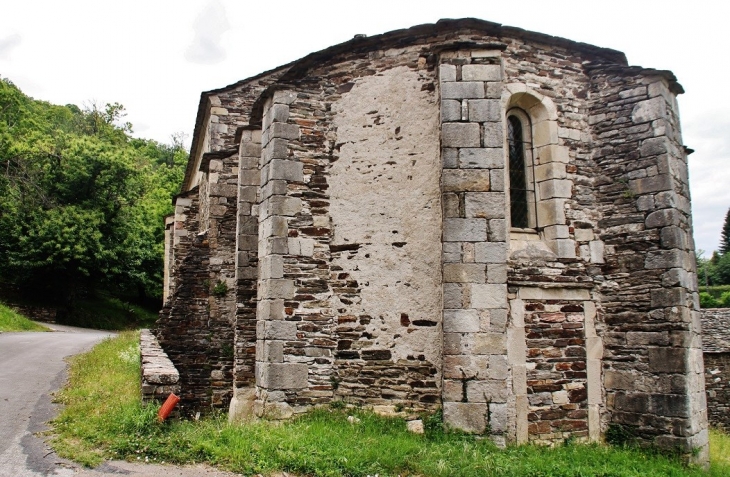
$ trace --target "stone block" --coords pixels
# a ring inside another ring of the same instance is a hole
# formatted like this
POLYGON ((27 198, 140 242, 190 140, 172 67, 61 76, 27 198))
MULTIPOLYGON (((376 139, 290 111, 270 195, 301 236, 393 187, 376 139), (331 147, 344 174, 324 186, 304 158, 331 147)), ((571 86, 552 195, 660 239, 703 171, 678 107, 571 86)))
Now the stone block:
POLYGON ((444 402, 458 402, 462 400, 463 390, 463 385, 461 380, 452 380, 444 379, 443 383, 442 394, 442 398, 444 402))
POLYGON ((484 169, 503 168, 505 160, 502 148, 491 147, 493 148, 460 148, 458 154, 458 163, 460 168, 467 169, 484 169))
POLYGON ((288 224, 286 218, 277 216, 271 216, 263 220, 260 225, 260 237, 264 238, 273 237, 286 237, 288 232, 288 224))
POLYGON ((275 138, 270 140, 261 152, 262 165, 266 165, 273 159, 289 159, 289 148, 288 146, 289 142, 287 139, 279 138, 275 138))
POLYGON ((544 120, 533 124, 533 143, 545 145, 556 145, 559 143, 557 121, 544 120))
POLYGON ((576 245, 574 240, 568 239, 557 239, 549 243, 552 249, 557 257, 562 258, 576 258, 576 245))
POLYGON ((564 179, 567 177, 566 166, 564 163, 552 162, 554 163, 540 164, 535 167, 535 180, 538 182, 557 179, 564 179))
POLYGON ((284 305, 284 299, 263 299, 257 302, 257 309, 256 311, 258 320, 282 320, 285 318, 284 305))
POLYGON ((271 299, 281 298, 286 299, 290 299, 294 297, 296 293, 296 289, 293 280, 287 279, 271 279, 267 280, 260 280, 259 284, 261 291, 261 297, 271 299))
POLYGON ((583 289, 561 288, 548 288, 526 287, 521 287, 519 291, 519 298, 523 300, 570 300, 581 301, 590 300, 591 298, 589 290, 583 289))
POLYGON ((264 321, 264 332, 261 338, 265 340, 295 340, 296 338, 297 329, 296 322, 291 322, 282 320, 264 321))
POLYGON ((299 126, 294 124, 278 123, 273 123, 269 129, 269 139, 278 138, 288 139, 290 140, 299 138, 299 126))
POLYGON ((639 149, 641 157, 648 157, 655 156, 663 154, 667 152, 667 144, 668 140, 666 137, 662 136, 663 137, 651 138, 642 141, 639 149))
POLYGON ((486 220, 477 218, 448 218, 444 220, 443 240, 446 242, 456 242, 460 241, 471 242, 480 242, 485 241, 487 237, 486 225, 486 220))
MULTIPOLYGON (((289 116, 289 108, 288 104, 281 103, 277 104, 275 102, 271 107, 266 114, 266 118, 268 118, 270 122, 286 122, 289 116)), ((264 125, 264 129, 268 126, 264 125)))
POLYGON ((493 354, 489 356, 489 366, 488 375, 490 379, 497 380, 507 380, 509 372, 509 363, 506 355, 493 354))
MULTIPOLYGON (((679 227, 673 226, 664 226, 661 231, 661 243, 664 248, 674 248, 684 250, 690 249, 689 234, 684 230, 679 227)), ((674 217, 661 216, 660 220, 666 223, 670 223, 674 222, 674 217)))
POLYGON ((538 202, 537 215, 539 224, 544 227, 552 225, 564 225, 566 221, 565 214, 565 199, 550 199, 548 200, 542 200, 538 202))
POLYGON ((473 354, 478 355, 503 355, 507 354, 507 333, 479 333, 474 335, 473 354))
POLYGON ((503 87, 502 82, 487 82, 486 85, 486 98, 501 98, 503 87))
POLYGON ((507 286, 504 284, 475 284, 471 286, 471 307, 479 309, 507 308, 507 286))
POLYGON ((290 104, 294 102, 297 98, 297 93, 292 91, 278 90, 276 92, 275 90, 271 99, 272 104, 290 104))
POLYGON ((260 143, 246 142, 241 142, 239 148, 239 156, 241 157, 241 161, 243 164, 245 158, 254 158, 257 163, 262 153, 262 147, 260 143))
POLYGON ((682 417, 689 418, 690 416, 688 404, 687 400, 687 396, 683 395, 661 394, 653 394, 651 397, 651 408, 654 413, 660 416, 667 417, 682 417))
POLYGON ((570 180, 547 180, 549 181, 540 182, 538 185, 541 199, 562 198, 568 198, 572 197, 572 192, 573 182, 570 180))
POLYGON ((485 432, 487 424, 487 420, 488 408, 486 403, 443 402, 443 416, 444 424, 449 427, 461 430, 465 432, 480 434, 485 432))
POLYGON ((441 103, 441 122, 457 122, 462 120, 461 107, 461 102, 457 100, 442 100, 441 103))
POLYGON ((442 148, 441 152, 442 158, 442 168, 447 169, 454 169, 458 167, 458 153, 459 149, 455 148, 442 148))
POLYGON ((629 187, 634 194, 640 195, 655 192, 671 190, 674 186, 674 182, 672 178, 669 174, 658 174, 660 175, 631 180, 629 182, 629 187))
POLYGON ((604 256, 605 246, 603 241, 598 240, 594 240, 589 243, 590 251, 590 258, 591 262, 599 264, 604 263, 604 256))
POLYGON ((685 252, 677 249, 673 249, 669 250, 663 250, 647 252, 644 266, 648 269, 656 269, 683 268, 685 257, 685 252))
POLYGON ((645 221, 646 228, 656 228, 665 227, 681 224, 681 213, 673 209, 663 209, 650 213, 647 217, 645 221))
POLYGON ((267 208, 267 215, 287 216, 292 217, 298 214, 302 211, 302 202, 300 198, 283 196, 273 196, 266 200, 267 208))
POLYGON ((490 187, 491 191, 505 191, 506 186, 505 175, 505 169, 490 169, 490 187))
MULTIPOLYGON (((594 239, 594 233, 592 229, 575 229, 574 235, 577 242, 588 242, 594 239)), ((566 237, 560 237, 563 238, 568 238, 566 237)), ((567 230, 567 225, 566 228, 567 230)))
POLYGON ((688 369, 686 357, 686 348, 662 347, 651 347, 648 349, 649 367, 650 371, 656 373, 686 373, 688 369))
POLYGON ((283 278, 283 255, 268 255, 260 259, 260 279, 276 279, 283 278))
POLYGON ((473 192, 465 194, 465 210, 466 216, 472 218, 501 219, 505 218, 506 208, 505 192, 473 192))
POLYGON ((303 164, 298 161, 293 161, 277 159, 272 159, 270 163, 262 169, 262 184, 264 171, 269 172, 266 176, 266 183, 270 180, 283 180, 295 182, 303 182, 303 164))
POLYGON ((445 64, 441 64, 439 67, 439 77, 440 81, 445 82, 455 82, 457 75, 457 70, 455 65, 445 64))
POLYGON ((283 362, 283 349, 284 341, 264 340, 258 340, 256 346, 257 357, 256 355, 257 362, 258 361, 273 363, 279 363, 283 362))
POLYGON ((558 162, 566 164, 570 162, 569 150, 566 146, 552 145, 547 145, 542 147, 537 148, 536 153, 537 158, 536 162, 542 164, 553 162, 558 162))
POLYGON ((462 65, 462 80, 465 81, 495 81, 493 82, 501 81, 502 72, 501 71, 501 65, 474 64, 462 65))
POLYGON ((475 261, 479 263, 502 264, 507 261, 507 244, 502 242, 483 242, 475 244, 475 261))
POLYGON ((476 123, 442 123, 442 147, 479 147, 481 143, 480 132, 480 126, 476 123))
POLYGON ((459 333, 478 332, 480 329, 480 317, 477 311, 472 309, 444 309, 444 316, 443 329, 445 333, 459 333))
POLYGON ((257 384, 263 388, 268 389, 279 389, 283 390, 296 389, 302 389, 307 387, 308 369, 307 364, 297 363, 265 363, 261 362, 256 364, 257 384))
MULTIPOLYGON (((503 148, 505 140, 501 121, 499 122, 488 122, 483 125, 482 146, 488 148, 503 148)), ((500 167, 504 167, 505 159, 504 151, 502 153, 502 159, 500 167)))
POLYGON ((651 304, 652 308, 662 308, 680 306, 686 306, 688 301, 687 291, 681 287, 675 287, 673 288, 660 288, 651 290, 650 294, 651 298, 651 304))
POLYGON ((465 287, 459 284, 443 283, 443 304, 444 308, 454 308, 452 309, 462 308, 467 300, 465 300, 467 295, 468 287, 465 287))
POLYGON ((693 288, 692 285, 692 280, 691 276, 689 272, 681 268, 675 268, 669 270, 662 275, 662 285, 665 287, 683 287, 689 289, 693 288))
POLYGON ((485 86, 483 82, 471 81, 462 81, 458 82, 443 82, 441 85, 441 95, 442 99, 477 99, 485 97, 485 86))
POLYGON ((500 100, 494 99, 477 99, 468 101, 468 117, 470 122, 501 122, 502 118, 502 114, 500 100))
POLYGON ((442 191, 447 192, 486 191, 490 191, 489 175, 489 171, 477 169, 473 170, 449 169, 444 169, 441 177, 442 191))
POLYGON ((632 121, 636 124, 650 122, 654 120, 667 118, 666 102, 663 97, 656 97, 636 103, 632 111, 632 121))
POLYGON ((486 280, 486 276, 485 272, 486 268, 483 263, 446 263, 443 267, 443 281, 447 283, 484 283, 486 280))
POLYGON ((467 400, 471 403, 503 403, 507 401, 510 391, 507 380, 501 380, 469 381, 467 385, 467 400))
POLYGON ((506 219, 492 219, 488 221, 489 223, 489 240, 492 242, 501 242, 507 240, 507 223, 506 219))

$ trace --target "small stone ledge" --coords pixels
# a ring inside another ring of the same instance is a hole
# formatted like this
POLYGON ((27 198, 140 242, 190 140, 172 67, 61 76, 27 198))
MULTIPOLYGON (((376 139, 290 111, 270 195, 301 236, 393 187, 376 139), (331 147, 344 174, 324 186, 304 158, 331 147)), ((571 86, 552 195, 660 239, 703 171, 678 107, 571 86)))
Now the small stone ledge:
POLYGON ((143 329, 140 334, 141 374, 141 382, 142 398, 143 402, 149 402, 155 400, 164 401, 170 393, 180 394, 179 374, 174 365, 167 355, 160 346, 156 337, 149 330, 143 329))

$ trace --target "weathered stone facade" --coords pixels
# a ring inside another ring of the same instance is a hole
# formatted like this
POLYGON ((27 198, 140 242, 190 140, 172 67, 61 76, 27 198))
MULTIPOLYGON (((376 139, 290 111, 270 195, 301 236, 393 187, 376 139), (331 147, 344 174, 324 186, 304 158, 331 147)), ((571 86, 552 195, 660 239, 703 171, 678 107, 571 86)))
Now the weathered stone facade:
POLYGON ((708 420, 711 425, 730 431, 730 309, 708 309, 702 311, 703 345, 705 372, 705 382, 707 397, 708 420))
POLYGON ((597 440, 609 424, 631 427, 645 441, 706 456, 707 423, 685 147, 681 143, 676 97, 683 90, 670 72, 628 67, 623 53, 477 20, 448 20, 343 43, 232 86, 203 94, 188 169, 170 228, 168 299, 157 329, 161 343, 180 370, 184 410, 229 406, 232 417, 248 413, 284 417, 337 399, 359 404, 432 410, 442 406, 446 424, 477 433, 489 432, 497 442, 553 442, 570 437, 597 440), (524 197, 524 211, 516 212, 517 197, 524 197))

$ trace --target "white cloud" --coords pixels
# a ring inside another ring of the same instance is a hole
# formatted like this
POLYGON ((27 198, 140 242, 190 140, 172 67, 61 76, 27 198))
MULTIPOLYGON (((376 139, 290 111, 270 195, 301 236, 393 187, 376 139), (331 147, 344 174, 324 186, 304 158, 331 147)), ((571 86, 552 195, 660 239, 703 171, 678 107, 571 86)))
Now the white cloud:
POLYGON ((230 25, 228 21, 225 9, 222 3, 218 0, 213 0, 200 12, 195 21, 193 27, 195 35, 191 44, 185 52, 185 58, 189 61, 200 64, 216 64, 226 60, 226 51, 222 44, 222 38, 224 33, 230 29, 230 25))
POLYGON ((22 38, 20 34, 16 33, 0 39, 0 58, 9 59, 12 52, 14 48, 21 44, 22 38))

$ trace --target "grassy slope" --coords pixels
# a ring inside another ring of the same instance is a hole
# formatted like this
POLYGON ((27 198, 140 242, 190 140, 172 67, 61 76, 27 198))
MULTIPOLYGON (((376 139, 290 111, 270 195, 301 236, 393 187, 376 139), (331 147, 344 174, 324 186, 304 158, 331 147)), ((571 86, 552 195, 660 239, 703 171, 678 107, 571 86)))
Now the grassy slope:
POLYGON ((6 332, 9 331, 50 331, 48 328, 32 321, 4 305, 0 303, 0 331, 6 332))
POLYGON ((303 475, 336 476, 341 475, 512 476, 717 476, 730 474, 730 465, 727 460, 730 437, 713 432, 713 450, 718 451, 717 442, 725 446, 709 474, 683 466, 677 461, 649 453, 596 445, 564 445, 553 449, 533 446, 516 446, 503 450, 496 449, 489 441, 463 435, 443 433, 432 421, 425 436, 408 433, 403 420, 383 418, 361 410, 319 410, 292 421, 278 424, 262 421, 230 426, 225 419, 205 419, 199 422, 176 422, 156 424, 156 406, 143 407, 139 404, 137 334, 129 331, 114 339, 106 340, 90 353, 74 358, 70 372, 70 385, 58 396, 66 406, 54 424, 57 435, 52 443, 60 455, 92 466, 109 457, 182 463, 206 462, 246 474, 288 471, 303 475), (349 424, 347 414, 359 416, 361 423, 349 424))

